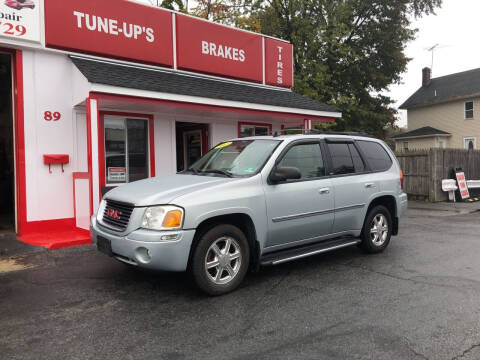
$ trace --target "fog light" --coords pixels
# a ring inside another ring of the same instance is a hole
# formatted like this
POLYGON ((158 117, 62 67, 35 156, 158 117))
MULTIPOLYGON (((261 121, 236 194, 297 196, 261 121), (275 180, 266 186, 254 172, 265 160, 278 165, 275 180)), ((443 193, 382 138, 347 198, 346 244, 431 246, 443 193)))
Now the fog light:
POLYGON ((170 234, 166 235, 162 235, 161 238, 162 241, 174 241, 178 239, 179 235, 180 234, 170 234))
POLYGON ((147 249, 143 247, 141 247, 136 249, 135 254, 136 260, 141 263, 143 263, 145 264, 150 262, 151 260, 151 252, 147 249))

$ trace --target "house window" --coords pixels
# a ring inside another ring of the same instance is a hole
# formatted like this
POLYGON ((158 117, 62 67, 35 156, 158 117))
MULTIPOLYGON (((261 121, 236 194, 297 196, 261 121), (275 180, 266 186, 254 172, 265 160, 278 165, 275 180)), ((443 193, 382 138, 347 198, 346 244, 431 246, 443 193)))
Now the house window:
POLYGON ((148 119, 119 118, 115 117, 106 117, 104 121, 105 163, 105 183, 108 185, 120 184, 143 179, 149 177, 149 140, 148 119))
POLYGON ((465 102, 465 119, 473 119, 474 117, 474 108, 473 101, 467 101, 469 102, 465 102))
POLYGON ((464 147, 465 149, 470 150, 476 149, 476 137, 467 137, 469 138, 464 138, 464 147))
POLYGON ((444 148, 446 147, 445 140, 443 139, 438 139, 438 147, 443 149, 444 148))
POLYGON ((254 123, 241 123, 243 122, 239 123, 239 127, 238 136, 242 138, 243 137, 258 136, 267 136, 272 134, 272 125, 270 124, 254 123))
POLYGON ((404 141, 403 144, 403 149, 404 151, 408 151, 409 150, 408 145, 408 141, 404 141))

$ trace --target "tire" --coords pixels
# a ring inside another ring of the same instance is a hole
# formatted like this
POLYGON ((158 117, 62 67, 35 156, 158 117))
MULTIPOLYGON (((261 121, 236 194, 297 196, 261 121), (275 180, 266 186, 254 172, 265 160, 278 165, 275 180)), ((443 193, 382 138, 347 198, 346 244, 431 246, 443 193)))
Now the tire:
POLYGON ((214 296, 225 294, 234 290, 241 284, 249 267, 250 250, 246 236, 240 229, 235 226, 227 224, 221 224, 212 228, 202 235, 194 250, 191 267, 191 273, 196 284, 201 290, 209 295, 214 296))
POLYGON ((388 209, 385 206, 379 205, 373 208, 367 213, 361 235, 362 241, 360 245, 361 248, 368 253, 379 253, 385 250, 389 243, 392 234, 393 226, 392 217, 388 209), (379 231, 379 224, 381 228, 379 231))

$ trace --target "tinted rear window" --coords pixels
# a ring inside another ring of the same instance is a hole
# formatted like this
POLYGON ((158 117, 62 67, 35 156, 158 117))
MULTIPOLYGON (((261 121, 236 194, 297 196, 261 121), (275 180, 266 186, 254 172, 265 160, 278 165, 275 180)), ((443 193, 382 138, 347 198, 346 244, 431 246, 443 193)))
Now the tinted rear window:
POLYGON ((335 175, 341 174, 345 174, 354 173, 355 169, 351 154, 349 148, 349 144, 345 143, 329 143, 328 146, 331 156, 333 168, 332 170, 335 175))
POLYGON ((365 171, 365 165, 358 151, 353 144, 348 144, 349 148, 353 161, 356 173, 360 173, 365 171))
POLYGON ((389 169, 392 165, 392 161, 389 155, 382 145, 378 143, 369 141, 356 141, 357 144, 365 155, 366 159, 370 166, 373 171, 384 171, 389 169))

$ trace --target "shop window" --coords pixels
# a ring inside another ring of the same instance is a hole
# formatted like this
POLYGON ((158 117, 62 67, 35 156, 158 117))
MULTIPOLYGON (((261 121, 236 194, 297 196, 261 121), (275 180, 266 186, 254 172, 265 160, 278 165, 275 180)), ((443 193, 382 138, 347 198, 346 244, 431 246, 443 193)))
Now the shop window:
POLYGON ((148 147, 149 143, 148 132, 148 119, 116 118, 105 118, 104 123, 105 147, 105 170, 106 184, 109 185, 125 183, 144 179, 149 176, 149 159, 148 147))
POLYGON ((465 102, 465 119, 473 119, 474 117, 474 106, 473 101, 467 101, 469 102, 465 102))
POLYGON ((267 136, 272 134, 272 125, 268 124, 244 123, 239 123, 239 132, 238 136, 240 137, 261 136, 267 136))

